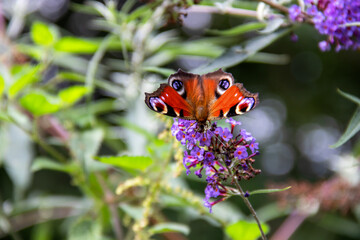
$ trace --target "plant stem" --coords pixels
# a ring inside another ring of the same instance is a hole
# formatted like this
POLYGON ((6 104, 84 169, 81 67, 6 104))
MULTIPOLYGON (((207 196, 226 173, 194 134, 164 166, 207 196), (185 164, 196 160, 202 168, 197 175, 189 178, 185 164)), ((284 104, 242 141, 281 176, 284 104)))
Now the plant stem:
POLYGON ((236 176, 234 176, 235 184, 241 195, 240 195, 249 209, 254 218, 258 225, 263 240, 266 240, 267 238, 262 228, 261 223, 256 213, 256 212, 252 206, 252 205, 248 199, 248 198, 243 195, 245 194, 244 192, 240 185, 236 176))
POLYGON ((276 9, 280 10, 280 11, 285 13, 288 14, 289 12, 288 8, 285 7, 281 5, 276 3, 269 0, 257 0, 264 3, 276 9))
POLYGON ((241 198, 242 198, 249 209, 255 220, 258 225, 259 231, 260 229, 261 235, 263 240, 266 240, 267 238, 262 228, 261 223, 257 215, 255 210, 250 202, 247 197, 244 196, 245 194, 238 181, 238 180, 237 176, 235 176, 228 165, 223 161, 222 160, 224 167, 225 165, 227 169, 235 183, 236 187, 240 194, 241 198))

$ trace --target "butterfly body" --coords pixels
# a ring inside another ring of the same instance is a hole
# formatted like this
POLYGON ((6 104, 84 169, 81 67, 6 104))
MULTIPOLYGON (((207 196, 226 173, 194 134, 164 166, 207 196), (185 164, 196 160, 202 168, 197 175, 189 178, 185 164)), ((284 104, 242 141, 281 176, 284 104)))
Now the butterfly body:
POLYGON ((203 126, 208 121, 239 115, 244 113, 250 110, 256 106, 258 102, 258 94, 248 92, 240 83, 234 83, 234 79, 232 75, 220 69, 214 72, 202 75, 188 73, 181 70, 169 76, 168 80, 168 84, 161 84, 158 90, 152 93, 146 93, 145 102, 150 109, 156 112, 166 115, 191 120, 195 120, 203 126))

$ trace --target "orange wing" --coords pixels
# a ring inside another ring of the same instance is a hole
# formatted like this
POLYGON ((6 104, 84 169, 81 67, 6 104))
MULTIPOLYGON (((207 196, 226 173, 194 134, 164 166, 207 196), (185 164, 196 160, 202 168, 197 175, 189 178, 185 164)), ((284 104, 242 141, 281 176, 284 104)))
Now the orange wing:
POLYGON ((210 108, 209 120, 222 119, 220 118, 230 117, 246 113, 255 107, 259 103, 258 97, 258 93, 251 93, 246 90, 242 84, 236 83, 224 92, 214 103, 210 108))
POLYGON ((146 97, 145 98, 145 102, 150 109, 156 112, 166 115, 174 117, 178 117, 192 120, 195 118, 191 116, 192 109, 188 102, 171 87, 167 84, 161 84, 159 88, 153 93, 145 93, 146 97))

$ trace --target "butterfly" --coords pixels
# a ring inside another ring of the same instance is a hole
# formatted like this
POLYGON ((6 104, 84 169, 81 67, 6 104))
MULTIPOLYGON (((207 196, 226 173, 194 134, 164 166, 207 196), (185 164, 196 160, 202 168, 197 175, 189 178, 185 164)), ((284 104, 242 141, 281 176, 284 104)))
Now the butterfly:
POLYGON ((159 88, 153 93, 145 93, 145 102, 150 109, 161 114, 189 120, 196 120, 200 125, 204 126, 208 121, 221 119, 243 114, 254 108, 259 103, 258 93, 251 93, 245 89, 241 83, 234 83, 234 77, 229 73, 224 72, 222 69, 209 73, 201 75, 183 72, 180 68, 177 72, 169 76, 168 80, 168 84, 161 84, 159 88))

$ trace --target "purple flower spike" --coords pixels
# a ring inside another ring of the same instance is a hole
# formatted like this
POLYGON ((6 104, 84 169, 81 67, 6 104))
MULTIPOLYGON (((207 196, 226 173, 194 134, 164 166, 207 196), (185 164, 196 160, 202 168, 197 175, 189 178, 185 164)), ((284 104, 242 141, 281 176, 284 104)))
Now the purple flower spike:
POLYGON ((216 135, 221 135, 223 131, 224 130, 220 127, 217 127, 214 132, 216 135))
POLYGON ((210 146, 211 142, 211 138, 207 133, 203 133, 201 137, 200 136, 200 141, 199 145, 202 146, 210 146))
POLYGON ((230 123, 232 126, 241 125, 241 122, 237 121, 232 118, 227 119, 225 121, 226 123, 230 123))
MULTIPOLYGON (((306 0, 305 3, 306 12, 308 20, 312 23, 319 33, 327 36, 327 40, 319 42, 319 47, 321 51, 329 51, 333 45, 335 50, 336 51, 352 49, 356 50, 360 48, 360 28, 356 23, 360 22, 360 1, 344 0, 324 0, 314 1, 306 0)), ((296 5, 292 5, 289 9, 289 18, 293 21, 302 22, 305 16, 302 16, 300 7, 296 5)))
POLYGON ((204 149, 202 148, 196 147, 191 151, 191 155, 198 159, 200 161, 202 161, 204 158, 204 149))
POLYGON ((239 159, 243 159, 247 157, 248 155, 247 150, 245 146, 241 146, 237 148, 236 149, 234 153, 234 157, 238 158, 239 159))
POLYGON ((221 135, 222 139, 227 142, 233 137, 233 136, 229 130, 230 129, 225 128, 224 130, 223 128, 223 133, 221 135))
POLYGON ((255 151, 255 150, 259 149, 259 144, 256 142, 254 141, 256 141, 254 137, 253 139, 249 145, 249 147, 253 154, 255 151))
POLYGON ((183 163, 187 174, 190 174, 192 168, 196 169, 193 173, 202 179, 203 173, 206 177, 207 186, 205 189, 205 195, 204 204, 212 213, 212 207, 216 204, 226 199, 234 193, 228 190, 223 183, 228 183, 230 178, 235 174, 238 178, 247 180, 253 177, 261 171, 255 169, 252 165, 255 160, 251 158, 257 154, 258 144, 252 136, 242 128, 240 131, 240 136, 233 137, 232 131, 236 125, 241 123, 229 118, 227 122, 231 124, 231 130, 228 128, 217 127, 214 122, 209 128, 199 132, 196 122, 179 119, 175 119, 171 131, 178 141, 188 149, 184 152, 183 163), (248 156, 248 149, 252 150, 252 154, 248 156), (209 200, 214 197, 214 201, 209 200))

